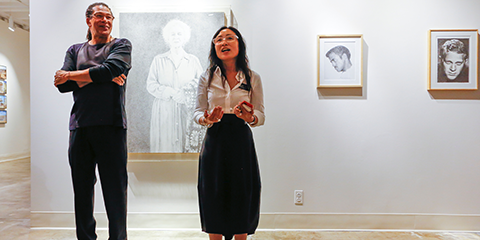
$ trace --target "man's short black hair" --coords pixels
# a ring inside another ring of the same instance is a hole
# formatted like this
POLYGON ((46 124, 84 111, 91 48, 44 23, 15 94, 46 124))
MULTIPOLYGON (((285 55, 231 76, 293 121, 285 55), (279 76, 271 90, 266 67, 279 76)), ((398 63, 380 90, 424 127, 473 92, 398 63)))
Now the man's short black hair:
POLYGON ((343 56, 341 55, 346 54, 349 61, 351 56, 349 49, 347 47, 340 45, 339 45, 332 48, 326 53, 326 57, 329 58, 330 58, 329 56, 333 53, 337 54, 339 56, 343 56))

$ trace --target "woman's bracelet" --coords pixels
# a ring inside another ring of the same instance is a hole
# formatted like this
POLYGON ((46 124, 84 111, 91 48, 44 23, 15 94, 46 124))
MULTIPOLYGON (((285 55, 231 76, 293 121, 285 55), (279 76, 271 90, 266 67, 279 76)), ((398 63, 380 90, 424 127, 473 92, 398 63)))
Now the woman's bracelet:
POLYGON ((254 125, 257 119, 255 115, 251 115, 253 116, 253 121, 248 123, 250 124, 248 125, 254 125))
POLYGON ((199 121, 200 125, 205 126, 207 126, 209 128, 214 125, 212 124, 207 124, 206 122, 206 118, 203 116, 202 116, 199 121))

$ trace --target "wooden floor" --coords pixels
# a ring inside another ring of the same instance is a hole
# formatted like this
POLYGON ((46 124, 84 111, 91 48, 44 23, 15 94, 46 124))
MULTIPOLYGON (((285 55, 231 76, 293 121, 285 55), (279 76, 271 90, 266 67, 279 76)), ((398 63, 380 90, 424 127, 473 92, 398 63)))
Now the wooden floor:
MULTIPOLYGON (((268 231, 259 231, 248 239, 263 240, 349 240, 378 240, 382 239, 395 240, 468 240, 480 239, 479 235, 472 233, 429 233, 407 232, 327 232, 305 231, 298 232, 268 231)), ((168 240, 180 239, 185 240, 208 240, 208 235, 199 231, 129 231, 128 236, 130 240, 151 240, 155 239, 168 240)), ((76 240, 74 230, 30 230, 30 239, 71 240, 76 240)), ((98 231, 98 239, 108 239, 107 230, 98 231)))
MULTIPOLYGON (((7 162, 0 162, 0 240, 24 240, 28 239, 43 240, 72 240, 76 239, 74 229, 30 229, 30 159, 22 159, 7 162)), ((273 231, 260 229, 255 235, 251 235, 249 239, 262 240, 312 240, 316 239, 325 240, 375 240, 380 239, 399 240, 480 240, 480 233, 450 232, 395 232, 373 231, 363 231, 359 232, 351 231, 273 231)), ((158 230, 133 230, 128 230, 128 236, 130 240, 151 240, 155 239, 168 240, 178 239, 185 240, 207 240, 208 236, 199 230, 172 231, 158 230)), ((98 239, 104 240, 108 239, 108 234, 106 230, 97 230, 98 239)))

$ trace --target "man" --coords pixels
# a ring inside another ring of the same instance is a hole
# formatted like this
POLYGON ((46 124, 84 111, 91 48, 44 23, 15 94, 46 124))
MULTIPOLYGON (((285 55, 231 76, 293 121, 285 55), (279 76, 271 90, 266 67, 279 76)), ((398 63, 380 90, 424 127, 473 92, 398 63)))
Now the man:
POLYGON ((439 49, 438 79, 438 82, 468 82, 468 47, 461 41, 457 39, 451 39, 446 41, 439 49))
POLYGON ((345 79, 349 79, 354 78, 353 71, 351 70, 352 64, 350 60, 351 56, 351 54, 348 48, 344 46, 340 45, 339 45, 330 49, 326 54, 326 56, 329 60, 332 65, 338 73, 340 73, 339 77, 345 79))
POLYGON ((61 93, 73 91, 74 103, 71 113, 70 126, 69 161, 71 169, 75 199, 75 209, 76 231, 78 239, 96 239, 95 228, 96 222, 93 216, 94 188, 96 181, 95 169, 97 165, 102 187, 106 210, 109 221, 109 239, 113 240, 126 239, 127 173, 126 168, 127 160, 125 99, 125 79, 130 69, 131 55, 131 42, 126 39, 115 39, 110 35, 114 18, 110 9, 105 3, 94 3, 89 6, 86 12, 86 22, 88 26, 87 42, 73 45, 67 51, 63 67, 56 72, 54 84, 61 93))

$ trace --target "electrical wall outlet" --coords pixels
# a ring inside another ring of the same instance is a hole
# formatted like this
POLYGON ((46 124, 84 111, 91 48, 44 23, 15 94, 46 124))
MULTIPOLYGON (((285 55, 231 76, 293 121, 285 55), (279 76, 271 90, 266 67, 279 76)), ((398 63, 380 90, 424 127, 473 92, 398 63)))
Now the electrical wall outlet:
POLYGON ((294 201, 295 205, 303 205, 304 199, 304 194, 303 190, 295 190, 294 193, 294 201))

